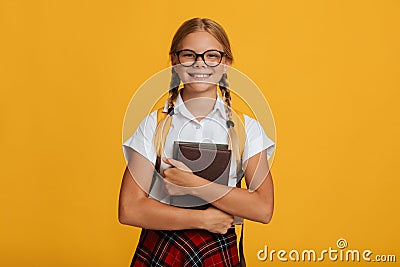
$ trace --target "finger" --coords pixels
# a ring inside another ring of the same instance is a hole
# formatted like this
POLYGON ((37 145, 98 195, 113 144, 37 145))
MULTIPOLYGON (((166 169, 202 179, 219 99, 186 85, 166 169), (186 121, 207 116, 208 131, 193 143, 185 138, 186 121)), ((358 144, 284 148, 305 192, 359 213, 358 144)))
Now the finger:
POLYGON ((170 189, 178 186, 178 185, 174 183, 174 182, 167 178, 164 178, 164 183, 167 187, 168 185, 170 189))
POLYGON ((164 157, 162 159, 165 163, 170 165, 175 166, 176 163, 174 162, 176 161, 170 158, 164 157))
POLYGON ((176 160, 172 158, 168 158, 167 160, 171 163, 168 163, 175 167, 183 171, 188 172, 192 172, 190 168, 186 166, 183 162, 176 160))
POLYGON ((164 158, 164 162, 168 164, 174 166, 172 167, 176 167, 180 169, 184 168, 186 166, 180 161, 176 160, 172 158, 164 158))
POLYGON ((171 168, 167 168, 163 170, 162 175, 164 178, 165 178, 171 175, 171 168))

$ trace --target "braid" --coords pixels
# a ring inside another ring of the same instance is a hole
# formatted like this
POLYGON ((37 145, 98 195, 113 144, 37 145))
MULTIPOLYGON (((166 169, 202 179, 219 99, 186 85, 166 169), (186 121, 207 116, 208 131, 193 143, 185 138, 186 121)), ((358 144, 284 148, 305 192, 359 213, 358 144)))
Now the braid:
POLYGON ((154 139, 154 143, 158 157, 161 157, 163 152, 165 141, 167 134, 166 129, 169 129, 172 121, 172 118, 175 101, 178 96, 179 92, 180 79, 173 67, 171 71, 172 73, 170 85, 168 103, 168 115, 158 123, 155 132, 154 139))
POLYGON ((227 120, 231 120, 232 119, 231 100, 229 85, 227 78, 227 74, 225 73, 224 73, 219 83, 220 91, 221 89, 222 94, 225 104, 226 104, 225 109, 227 120))
POLYGON ((179 76, 173 67, 171 70, 172 73, 170 85, 168 103, 168 108, 174 108, 174 103, 178 95, 178 89, 180 84, 180 80, 179 76))
POLYGON ((232 121, 231 95, 230 94, 229 84, 227 79, 227 75, 225 72, 219 82, 219 86, 225 103, 225 110, 226 114, 228 131, 229 135, 228 140, 229 147, 233 152, 235 156, 236 161, 237 173, 241 167, 240 164, 241 157, 239 149, 239 142, 238 135, 235 129, 234 125, 232 121))

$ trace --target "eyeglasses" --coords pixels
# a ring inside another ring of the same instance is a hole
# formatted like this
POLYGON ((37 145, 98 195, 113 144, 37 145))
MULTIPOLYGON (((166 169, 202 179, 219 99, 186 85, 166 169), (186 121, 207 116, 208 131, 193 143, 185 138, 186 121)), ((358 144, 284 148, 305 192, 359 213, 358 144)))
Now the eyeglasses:
POLYGON ((175 54, 178 58, 179 63, 183 66, 188 67, 193 66, 195 63, 198 57, 200 56, 203 61, 207 66, 214 67, 218 66, 220 64, 225 53, 221 51, 217 50, 208 50, 201 54, 196 53, 195 51, 187 49, 182 50, 178 51, 175 54))

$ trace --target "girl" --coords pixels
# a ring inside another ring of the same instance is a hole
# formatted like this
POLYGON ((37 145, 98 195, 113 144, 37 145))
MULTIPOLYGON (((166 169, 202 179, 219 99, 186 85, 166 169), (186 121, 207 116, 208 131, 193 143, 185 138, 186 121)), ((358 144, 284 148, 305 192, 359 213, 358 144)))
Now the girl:
POLYGON ((233 148, 238 146, 237 130, 232 121, 231 99, 226 72, 233 60, 229 40, 223 28, 213 20, 202 18, 194 18, 183 23, 174 36, 170 51, 172 67, 171 87, 165 109, 169 113, 159 124, 157 120, 157 111, 152 112, 141 123, 136 131, 123 145, 128 164, 123 177, 120 193, 119 206, 119 221, 123 224, 141 227, 142 231, 131 266, 238 266, 239 262, 236 243, 236 233, 232 226, 235 216, 263 223, 269 223, 273 212, 273 184, 267 161, 275 148, 274 144, 266 135, 258 122, 244 114, 246 141, 241 159, 246 182, 250 190, 235 187, 237 174, 235 161, 231 161, 231 166, 228 185, 212 183, 194 174, 180 162, 172 159, 173 142, 177 140, 184 141, 229 144, 233 148), (193 194, 208 201, 212 206, 204 210, 183 208, 170 205, 169 198, 164 197, 163 190, 172 195, 193 194), (155 165, 159 165, 163 183, 155 182, 150 189, 155 165), (162 134, 164 123, 171 123, 165 142, 157 142, 162 134), (163 157, 157 164, 157 152, 161 149, 163 157), (217 92, 217 84, 221 91, 222 99, 217 92), (179 90, 179 85, 182 81, 184 87, 179 90))

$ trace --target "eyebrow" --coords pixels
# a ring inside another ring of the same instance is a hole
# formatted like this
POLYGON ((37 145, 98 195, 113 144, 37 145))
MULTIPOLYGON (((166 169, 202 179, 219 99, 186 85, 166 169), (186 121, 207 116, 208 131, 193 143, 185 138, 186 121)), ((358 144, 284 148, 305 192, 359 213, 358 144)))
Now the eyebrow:
MULTIPOLYGON (((201 53, 206 51, 211 50, 224 51, 223 49, 213 48, 208 48, 210 49, 206 49, 201 52, 201 53)), ((182 48, 177 51, 182 50, 191 50, 197 53, 200 53, 194 49, 188 48, 182 48)))

